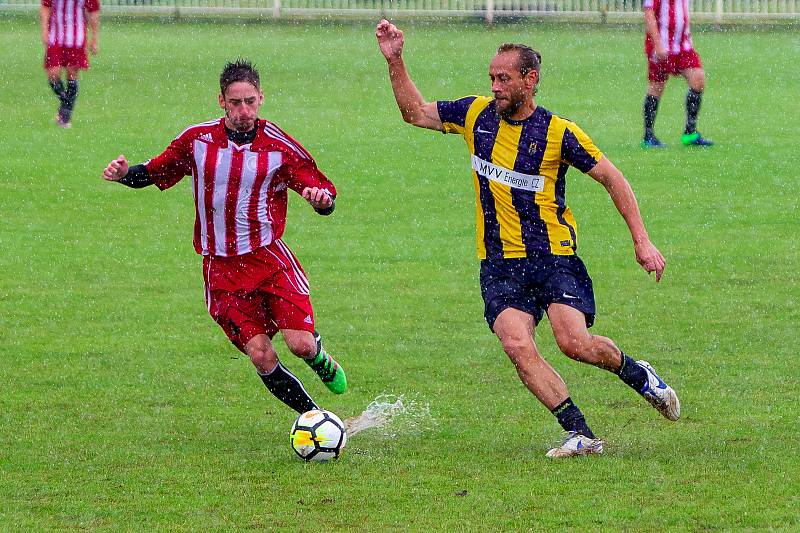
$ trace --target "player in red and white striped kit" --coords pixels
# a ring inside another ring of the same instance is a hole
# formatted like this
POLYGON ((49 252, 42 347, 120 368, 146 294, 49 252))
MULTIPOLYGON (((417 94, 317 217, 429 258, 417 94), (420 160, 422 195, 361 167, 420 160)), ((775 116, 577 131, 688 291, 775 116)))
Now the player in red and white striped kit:
POLYGON ((194 244, 196 251, 203 256, 206 302, 210 313, 238 349, 249 356, 266 387, 284 403, 300 413, 318 408, 298 379, 281 364, 272 342, 273 335, 280 331, 290 351, 305 360, 333 393, 344 393, 347 385, 343 369, 324 349, 315 328, 307 278, 296 257, 281 239, 286 224, 287 188, 298 192, 321 215, 333 213, 336 188, 319 169, 310 154, 295 140, 271 122, 257 118, 263 99, 258 73, 248 61, 240 60, 226 65, 220 77, 219 105, 226 112, 224 117, 188 127, 158 156, 140 165, 130 166, 123 155, 110 162, 103 173, 103 178, 137 188, 154 184, 162 190, 172 187, 185 176, 191 176, 196 209, 194 244))
POLYGON ((60 104, 58 113, 55 120, 58 125, 65 128, 71 127, 71 117, 79 87, 78 71, 90 68, 86 52, 87 38, 86 32, 87 20, 91 31, 91 40, 87 43, 93 56, 97 54, 100 19, 100 7, 99 0, 41 0, 40 16, 42 36, 42 40, 46 50, 44 64, 50 86, 59 99, 60 104), (66 88, 62 79, 62 70, 66 70, 66 88))
POLYGON ((643 109, 645 130, 641 146, 645 148, 662 148, 666 146, 655 135, 653 129, 659 102, 669 75, 682 75, 687 81, 689 88, 686 98, 686 126, 680 142, 686 146, 712 146, 713 142, 703 137, 697 130, 696 124, 705 85, 705 76, 700 58, 693 46, 689 21, 689 0, 643 0, 643 7, 646 33, 645 48, 648 64, 648 87, 643 109))

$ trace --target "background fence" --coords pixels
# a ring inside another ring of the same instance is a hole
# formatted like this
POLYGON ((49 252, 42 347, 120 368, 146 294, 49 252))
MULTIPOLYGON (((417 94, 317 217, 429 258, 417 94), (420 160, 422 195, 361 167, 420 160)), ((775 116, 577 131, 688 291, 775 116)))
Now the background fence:
MULTIPOLYGON (((317 17, 352 18, 385 16, 397 18, 410 17, 455 17, 480 18, 490 22, 501 18, 523 17, 554 18, 604 22, 611 20, 640 20, 642 0, 101 0, 104 10, 111 13, 148 14, 175 16, 245 15, 270 18, 317 17)), ((799 0, 690 0, 692 20, 701 22, 800 21, 799 0)), ((40 5, 39 0, 0 0, 0 11, 35 10, 40 5)))

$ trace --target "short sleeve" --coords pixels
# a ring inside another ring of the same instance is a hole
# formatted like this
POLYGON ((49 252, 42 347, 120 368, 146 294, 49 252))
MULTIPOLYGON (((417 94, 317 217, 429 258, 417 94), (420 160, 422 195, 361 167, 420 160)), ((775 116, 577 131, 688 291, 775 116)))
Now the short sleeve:
POLYGON ((41 6, 46 8, 50 8, 52 5, 52 0, 41 0, 41 6))
POLYGON ((467 115, 469 108, 475 100, 477 96, 469 96, 453 101, 437 101, 437 109, 444 129, 444 133, 452 133, 463 134, 467 115))
POLYGON ((585 173, 592 169, 600 160, 603 156, 602 152, 597 148, 587 134, 575 124, 570 122, 565 129, 562 141, 562 160, 566 163, 585 173))
POLYGON ((643 0, 642 7, 642 9, 655 9, 656 7, 656 0, 643 0))

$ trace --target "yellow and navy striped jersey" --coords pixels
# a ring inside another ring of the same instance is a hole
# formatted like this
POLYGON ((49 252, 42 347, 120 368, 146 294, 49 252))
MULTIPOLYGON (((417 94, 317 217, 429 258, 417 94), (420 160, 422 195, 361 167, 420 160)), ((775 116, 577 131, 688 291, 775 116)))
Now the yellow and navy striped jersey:
POLYGON ((577 224, 565 200, 566 184, 565 177, 568 167, 572 166, 585 173, 592 169, 603 156, 591 140, 576 124, 553 114, 538 106, 532 115, 523 121, 504 120, 496 113, 494 100, 488 97, 470 96, 458 100, 436 102, 445 133, 457 133, 463 136, 470 151, 476 195, 477 250, 479 259, 518 258, 532 254, 574 255, 577 247, 577 224))

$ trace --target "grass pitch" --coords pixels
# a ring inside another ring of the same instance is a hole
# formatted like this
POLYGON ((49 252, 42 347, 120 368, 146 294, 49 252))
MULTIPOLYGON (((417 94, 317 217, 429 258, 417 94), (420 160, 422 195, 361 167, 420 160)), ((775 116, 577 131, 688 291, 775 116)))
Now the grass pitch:
POLYGON ((787 61, 800 47, 797 33, 694 33, 709 77, 699 128, 719 145, 707 151, 680 148, 685 83, 670 81, 658 115, 657 132, 670 149, 643 153, 638 147, 646 73, 639 30, 554 26, 406 26, 408 67, 428 100, 488 93, 487 64, 499 42, 528 42, 542 51, 544 60, 538 104, 578 122, 633 183, 652 239, 668 259, 666 276, 658 286, 636 265, 627 230, 601 186, 571 169, 567 199, 578 218, 580 252, 594 278, 599 312, 594 332, 612 336, 629 355, 646 358, 679 391, 684 409, 681 422, 670 424, 610 374, 568 360, 557 352, 546 324, 538 330, 538 345, 565 379, 592 427, 609 443, 604 457, 555 463, 543 455, 560 437, 558 424, 520 384, 511 365, 483 322, 474 251, 473 193, 463 141, 408 127, 399 118, 371 26, 105 23, 100 54, 83 78, 72 131, 54 127, 55 102, 42 73, 38 27, 32 20, 0 19, 0 114, 5 118, 0 163, 0 242, 0 530, 436 530, 440 531, 798 529, 798 326, 800 315, 796 117, 800 115, 800 74, 787 61), (191 246, 193 209, 188 179, 167 193, 133 190, 100 181, 102 167, 121 152, 138 162, 156 154, 187 125, 218 116, 216 79, 225 59, 251 57, 261 69, 266 96, 264 114, 301 140, 340 189, 334 217, 318 217, 297 197, 292 202, 285 239, 299 256, 311 278, 318 325, 330 350, 346 365, 352 391, 335 398, 294 358, 283 356, 320 403, 343 417, 357 414, 380 393, 402 394, 430 408, 431 420, 394 435, 367 431, 353 438, 341 460, 324 466, 299 462, 287 444, 293 413, 273 399, 204 309, 200 263, 191 246))

